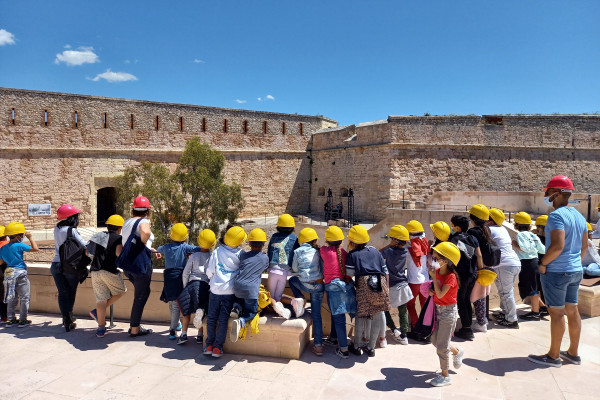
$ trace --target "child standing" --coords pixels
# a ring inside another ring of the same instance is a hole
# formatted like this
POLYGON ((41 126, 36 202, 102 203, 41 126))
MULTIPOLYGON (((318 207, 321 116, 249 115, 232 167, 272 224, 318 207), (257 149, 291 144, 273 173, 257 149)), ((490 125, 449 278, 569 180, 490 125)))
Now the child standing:
MULTIPOLYGON (((537 217, 535 221, 536 229, 534 233, 538 236, 543 246, 543 251, 538 252, 538 261, 544 256, 546 251, 545 246, 545 227, 548 219, 548 215, 542 215, 537 217)), ((539 273, 538 272, 537 284, 539 292, 540 300, 545 301, 539 273)), ((540 315, 541 317, 550 315, 548 310, 547 306, 540 306, 540 315)))
POLYGON ((177 340, 177 344, 181 345, 186 343, 188 339, 187 333, 191 317, 191 314, 195 312, 194 324, 198 330, 196 341, 199 344, 203 345, 202 319, 208 308, 209 296, 209 279, 206 274, 206 270, 211 254, 211 250, 216 244, 216 235, 211 229, 205 229, 200 232, 198 238, 198 244, 202 251, 192 254, 188 259, 182 274, 182 283, 184 288, 176 300, 181 313, 182 331, 180 336, 177 340))
POLYGON ((355 339, 349 350, 359 356, 362 348, 370 357, 375 357, 375 346, 381 330, 385 323, 385 311, 389 310, 390 306, 389 289, 387 279, 388 271, 384 259, 379 251, 373 247, 367 245, 370 239, 367 231, 362 225, 355 225, 350 230, 348 234, 349 245, 351 250, 348 254, 346 265, 347 271, 354 271, 356 283, 357 316, 355 326, 355 339), (367 343, 363 343, 363 338, 369 339, 367 343))
POLYGON ((311 315, 313 322, 313 327, 314 341, 312 351, 318 356, 323 355, 323 331, 321 313, 321 306, 324 293, 323 277, 322 266, 320 262, 319 249, 317 242, 318 236, 315 230, 311 228, 305 228, 300 231, 298 240, 300 247, 294 251, 294 256, 292 267, 293 272, 299 274, 290 278, 289 283, 295 298, 293 302, 294 310, 297 316, 302 316, 304 307, 304 297, 303 292, 308 292, 310 296, 311 310, 311 315))
POLYGON ((185 243, 189 236, 187 227, 181 223, 177 223, 172 226, 168 237, 173 241, 157 248, 157 253, 164 254, 165 260, 164 281, 164 287, 161 296, 162 301, 168 302, 171 316, 169 336, 169 340, 173 340, 177 339, 176 331, 179 326, 180 309, 176 300, 183 290, 182 274, 186 264, 188 254, 200 252, 202 248, 185 243))
POLYGON ((6 264, 6 268, 4 274, 4 298, 2 299, 7 305, 7 312, 8 320, 5 326, 17 326, 21 328, 27 327, 31 325, 31 321, 27 319, 30 295, 30 284, 27 273, 27 266, 24 261, 22 253, 31 251, 36 252, 39 250, 37 245, 31 234, 27 232, 24 225, 18 222, 12 222, 7 225, 5 229, 5 234, 11 241, 0 248, 0 264, 6 264), (15 310, 20 301, 20 320, 16 320, 15 310), (27 237, 31 246, 22 243, 23 237, 27 237))
POLYGON ((457 306, 457 295, 459 284, 458 275, 455 268, 461 257, 460 251, 455 244, 448 242, 443 242, 433 248, 433 267, 428 271, 433 280, 433 289, 429 291, 434 298, 436 311, 435 316, 436 317, 434 331, 431 337, 431 342, 436 348, 440 360, 441 374, 431 380, 430 384, 437 387, 452 384, 448 373, 449 369, 449 350, 453 355, 453 365, 455 369, 461 368, 464 349, 451 346, 450 341, 455 328, 458 315, 457 306))
POLYGON ((256 228, 249 232, 248 239, 251 251, 242 253, 240 257, 239 272, 234 276, 233 287, 234 294, 239 303, 240 308, 239 317, 233 321, 230 333, 230 340, 235 343, 238 339, 240 334, 240 330, 255 317, 258 311, 258 300, 262 273, 269 267, 269 260, 267 255, 261 252, 266 242, 266 234, 262 229, 256 228))
MULTIPOLYGON (((3 264, 0 267, 0 323, 5 325, 8 320, 7 315, 7 305, 3 302, 4 296, 4 273, 7 265, 3 264)), ((5 227, 0 225, 0 248, 10 242, 5 234, 5 227)))
POLYGON ((209 307, 207 317, 207 336, 204 354, 216 357, 221 357, 225 340, 227 335, 228 322, 234 299, 234 286, 233 282, 236 274, 238 273, 242 251, 241 246, 247 239, 247 235, 241 227, 235 226, 228 229, 224 237, 224 244, 216 249, 210 257, 206 273, 210 281, 209 307))
POLYGON ((291 275, 291 267, 294 255, 294 250, 299 247, 297 235, 293 234, 295 226, 294 218, 288 214, 283 214, 278 218, 277 227, 277 232, 270 238, 267 255, 270 261, 270 266, 268 272, 268 289, 273 299, 278 302, 280 301, 286 285, 287 277, 291 275))
POLYGON ((410 243, 408 248, 410 256, 408 260, 407 268, 408 282, 412 292, 413 298, 407 304, 410 320, 412 327, 416 325, 419 316, 416 311, 416 299, 419 298, 419 303, 422 308, 427 298, 421 292, 421 285, 430 279, 427 274, 427 256, 430 252, 430 246, 425 235, 423 226, 419 221, 411 220, 406 226, 409 233, 410 243))
POLYGON ((400 330, 396 326, 388 309, 385 312, 386 325, 392 330, 395 340, 404 345, 408 344, 407 336, 409 325, 409 317, 406 303, 413 298, 406 275, 406 266, 409 255, 408 251, 405 247, 410 239, 408 230, 403 225, 396 225, 389 229, 387 236, 390 240, 390 244, 381 250, 382 255, 389 272, 389 287, 391 307, 397 307, 398 311, 400 330))

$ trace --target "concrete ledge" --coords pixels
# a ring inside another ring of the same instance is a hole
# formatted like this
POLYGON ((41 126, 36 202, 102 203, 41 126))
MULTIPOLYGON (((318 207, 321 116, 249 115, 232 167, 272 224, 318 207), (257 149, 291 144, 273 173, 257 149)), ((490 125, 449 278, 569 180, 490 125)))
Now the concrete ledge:
POLYGON ((590 287, 582 286, 579 287, 578 302, 578 306, 580 314, 584 316, 591 317, 595 317, 600 316, 600 285, 590 287))

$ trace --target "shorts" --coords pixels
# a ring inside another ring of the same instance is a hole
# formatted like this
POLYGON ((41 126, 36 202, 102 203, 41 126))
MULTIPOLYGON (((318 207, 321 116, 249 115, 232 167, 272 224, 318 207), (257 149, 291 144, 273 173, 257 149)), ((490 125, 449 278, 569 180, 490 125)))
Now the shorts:
POLYGON ((97 302, 106 301, 112 297, 127 291, 124 281, 120 272, 115 274, 105 270, 91 271, 92 285, 97 302))
POLYGON ((537 257, 532 259, 521 259, 521 270, 519 276, 518 286, 520 297, 524 299, 529 296, 534 296, 539 294, 538 281, 537 276, 539 275, 538 262, 537 257))
POLYGON ((578 296, 579 286, 583 276, 583 272, 581 271, 567 273, 549 272, 540 276, 545 299, 547 306, 553 308, 562 308, 566 305, 577 305, 578 301, 578 296))

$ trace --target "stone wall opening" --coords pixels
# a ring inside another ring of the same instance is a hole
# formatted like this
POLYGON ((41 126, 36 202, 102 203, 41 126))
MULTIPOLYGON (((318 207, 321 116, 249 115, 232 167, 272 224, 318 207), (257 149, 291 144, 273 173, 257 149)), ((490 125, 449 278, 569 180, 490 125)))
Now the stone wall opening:
POLYGON ((104 227, 106 226, 105 222, 110 216, 116 213, 116 207, 117 195, 115 187, 105 187, 97 190, 97 227, 104 227))

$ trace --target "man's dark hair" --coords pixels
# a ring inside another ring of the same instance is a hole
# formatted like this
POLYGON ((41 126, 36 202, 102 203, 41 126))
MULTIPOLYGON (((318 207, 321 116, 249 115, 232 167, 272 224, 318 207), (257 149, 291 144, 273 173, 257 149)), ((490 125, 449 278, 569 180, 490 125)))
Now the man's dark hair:
POLYGON ((108 233, 109 232, 117 232, 121 227, 113 225, 106 225, 108 233))
POLYGON ((278 227, 276 228, 279 233, 286 234, 290 234, 294 231, 294 227, 278 227))
POLYGON ((469 220, 466 216, 460 215, 453 215, 451 219, 451 223, 455 226, 459 227, 462 230, 460 231, 466 233, 469 228, 469 220))
POLYGON ((136 210, 132 210, 132 213, 133 217, 146 217, 149 213, 150 210, 148 209, 141 211, 136 210))

